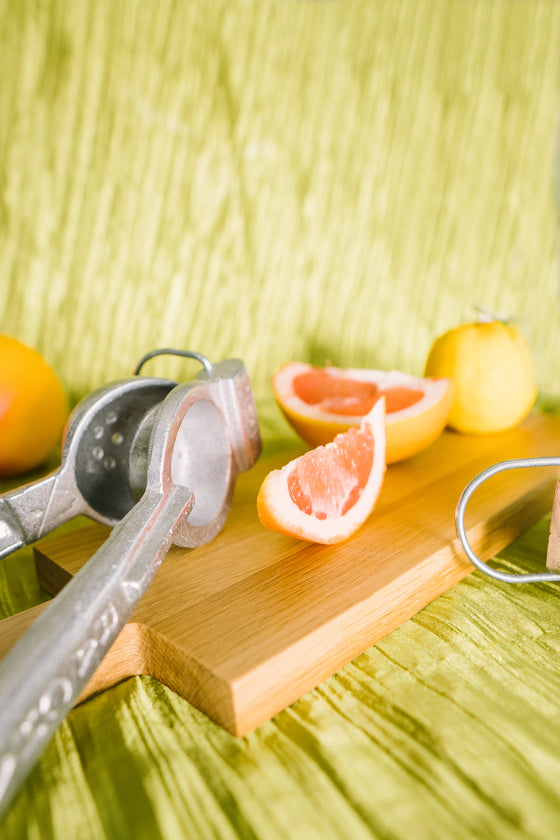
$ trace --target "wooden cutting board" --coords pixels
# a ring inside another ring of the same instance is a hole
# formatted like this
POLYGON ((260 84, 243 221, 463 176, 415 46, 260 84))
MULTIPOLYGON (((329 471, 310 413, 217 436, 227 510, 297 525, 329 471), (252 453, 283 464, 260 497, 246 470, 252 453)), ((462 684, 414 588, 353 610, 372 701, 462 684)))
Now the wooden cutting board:
MULTIPOLYGON (((239 479, 230 516, 221 534, 206 546, 192 550, 172 548, 134 614, 83 693, 81 700, 135 674, 149 674, 172 688, 230 732, 241 736, 264 722, 385 636, 473 570, 455 536, 454 510, 462 489, 481 469, 507 458, 560 454, 560 420, 532 414, 520 428, 504 434, 475 438, 446 432, 431 447, 408 461, 389 467, 378 504, 366 525, 346 543, 331 547, 308 544, 264 529, 257 519, 255 498, 265 474, 299 452, 262 460, 239 479)), ((467 529, 472 546, 486 560, 551 509, 558 467, 511 471, 492 478, 474 494, 467 512, 467 529)), ((44 541, 35 550, 40 584, 54 595, 90 557, 107 536, 108 529, 96 525, 44 541)), ((5 654, 45 606, 41 605, 0 622, 0 656, 5 654)))

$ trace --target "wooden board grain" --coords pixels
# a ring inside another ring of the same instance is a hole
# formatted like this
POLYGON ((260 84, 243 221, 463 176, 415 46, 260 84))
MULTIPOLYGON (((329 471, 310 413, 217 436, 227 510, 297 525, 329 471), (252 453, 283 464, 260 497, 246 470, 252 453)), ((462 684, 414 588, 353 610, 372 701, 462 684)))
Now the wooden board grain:
MULTIPOLYGON (((267 471, 286 462, 287 454, 263 460, 239 479, 230 516, 221 534, 206 546, 192 550, 172 548, 134 614, 84 691, 82 700, 130 676, 148 673, 172 688, 229 731, 242 736, 277 713, 408 619, 473 570, 456 539, 453 513, 463 487, 482 469, 504 459, 555 454, 560 451, 560 420, 535 414, 512 432, 477 438, 446 432, 430 448, 411 459, 388 468, 380 499, 369 521, 353 538, 335 547, 309 544, 265 530, 258 521, 255 503, 257 490, 267 471)), ((500 473, 475 492, 466 515, 470 542, 483 558, 489 558, 551 509, 558 467, 500 473)), ((103 526, 93 526, 43 541, 35 551, 41 585, 54 595, 87 561, 109 533, 103 526)), ((1 621, 0 656, 15 643, 44 605, 1 621)))

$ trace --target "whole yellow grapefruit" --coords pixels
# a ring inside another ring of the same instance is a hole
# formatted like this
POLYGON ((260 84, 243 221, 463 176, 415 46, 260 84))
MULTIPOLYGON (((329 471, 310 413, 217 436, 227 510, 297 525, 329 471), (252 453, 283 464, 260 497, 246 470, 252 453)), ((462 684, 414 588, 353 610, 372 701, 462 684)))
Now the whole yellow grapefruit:
POLYGON ((5 477, 21 474, 37 467, 44 461, 59 440, 68 414, 68 405, 65 391, 58 376, 40 353, 11 336, 0 335, 0 476, 5 477))
POLYGON ((536 399, 537 385, 533 356, 527 340, 516 325, 496 319, 465 324, 448 331, 435 340, 426 361, 425 375, 435 377, 450 377, 454 386, 453 400, 447 422, 450 427, 460 432, 478 434, 503 431, 519 424, 529 413, 536 399))

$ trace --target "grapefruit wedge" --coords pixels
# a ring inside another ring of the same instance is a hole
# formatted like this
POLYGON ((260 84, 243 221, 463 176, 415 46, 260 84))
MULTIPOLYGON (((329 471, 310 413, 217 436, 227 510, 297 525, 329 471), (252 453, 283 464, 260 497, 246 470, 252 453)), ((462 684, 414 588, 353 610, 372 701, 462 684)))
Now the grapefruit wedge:
POLYGON ((447 378, 417 377, 398 371, 386 371, 329 367, 323 368, 300 362, 288 362, 278 369, 272 377, 272 387, 277 402, 289 423, 305 442, 313 447, 329 442, 339 433, 359 424, 380 397, 384 395, 386 406, 386 463, 390 464, 411 456, 430 445, 443 432, 451 407, 453 394, 452 381, 447 378))
POLYGON ((384 400, 380 399, 363 419, 360 425, 336 436, 333 441, 318 447, 291 461, 281 469, 271 471, 261 485, 257 499, 257 509, 260 521, 266 527, 300 539, 323 544, 334 544, 346 539, 359 529, 372 512, 380 492, 385 472, 385 445, 384 400))

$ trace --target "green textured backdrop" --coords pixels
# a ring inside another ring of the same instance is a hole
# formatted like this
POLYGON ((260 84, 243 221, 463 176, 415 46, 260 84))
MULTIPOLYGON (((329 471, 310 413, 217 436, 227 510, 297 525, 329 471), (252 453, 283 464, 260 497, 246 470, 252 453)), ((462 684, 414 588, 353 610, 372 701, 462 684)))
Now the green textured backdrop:
MULTIPOLYGON (((560 5, 554 0, 183 0, 65 0, 0 0, 0 328, 39 348, 57 369, 73 399, 132 370, 140 355, 158 345, 191 347, 213 357, 242 356, 251 372, 266 446, 284 445, 292 436, 270 398, 269 374, 287 358, 420 372, 434 335, 473 316, 473 303, 520 320, 534 349, 542 391, 559 398, 560 298, 554 173, 560 110, 560 5)), ((560 611, 554 586, 507 589, 475 574, 311 694, 246 739, 234 740, 153 680, 132 680, 73 711, 0 827, 2 838, 256 838, 260 840, 330 838, 552 838, 560 834, 560 611)), ((0 615, 10 614, 41 599, 27 551, 0 567, 0 615)), ((514 566, 542 565, 548 524, 545 520, 504 554, 514 566)), ((185 378, 184 363, 156 361, 151 372, 185 378)))
POLYGON ((247 361, 259 400, 267 402, 270 371, 287 358, 332 359, 336 364, 396 367, 420 373, 434 334, 472 315, 472 303, 522 319, 536 353, 543 387, 557 387, 560 320, 553 171, 559 95, 558 73, 560 22, 558 3, 511 0, 349 0, 337 2, 222 0, 172 2, 8 2, 3 2, 0 99, 2 166, 0 275, 7 291, 0 324, 46 352, 75 396, 128 371, 148 348, 171 344, 199 349, 215 359, 236 353, 247 361))

